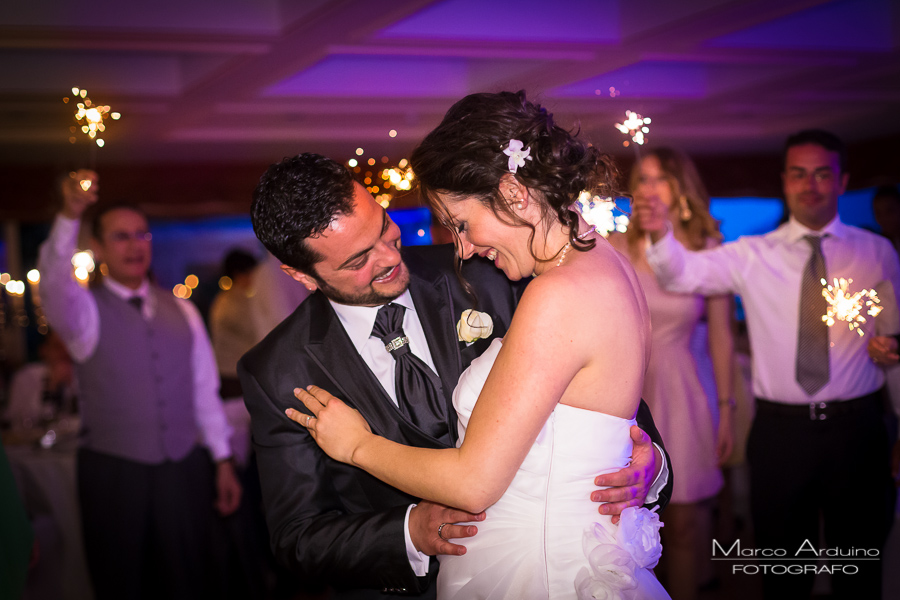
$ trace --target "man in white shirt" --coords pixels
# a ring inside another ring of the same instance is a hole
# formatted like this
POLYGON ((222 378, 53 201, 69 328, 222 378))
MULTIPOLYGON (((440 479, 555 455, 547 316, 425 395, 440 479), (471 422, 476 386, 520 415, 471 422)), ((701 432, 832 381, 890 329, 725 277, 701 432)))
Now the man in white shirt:
MULTIPOLYGON (((251 210, 255 233, 295 279, 312 293, 298 308, 240 360, 238 369, 251 422, 268 524, 276 557, 307 581, 331 585, 337 598, 434 597, 435 554, 457 554, 476 528, 455 524, 473 519, 469 513, 412 498, 356 468, 332 460, 321 451, 307 431, 286 417, 285 408, 301 408, 291 391, 297 386, 315 384, 337 395, 364 415, 374 431, 392 440, 421 447, 442 448, 455 444, 457 427, 450 396, 464 368, 490 344, 490 338, 467 344, 458 340, 455 324, 472 302, 453 271, 453 246, 400 248, 400 229, 343 165, 319 155, 302 154, 271 166, 258 185, 251 210), (372 335, 380 306, 401 305, 403 336, 435 385, 436 394, 401 405, 395 385, 395 361, 382 340, 372 335)), ((517 296, 509 281, 488 261, 475 259, 463 266, 464 277, 477 290, 479 310, 492 315, 495 336, 502 336, 511 320, 517 296)), ((613 501, 666 501, 672 480, 661 474, 665 490, 651 489, 654 467, 662 468, 649 443, 635 445, 632 468, 615 474, 605 485, 627 486, 594 493, 613 501)), ((637 416, 639 424, 653 436, 655 429, 645 404, 637 416)))
MULTIPOLYGON (((900 267, 896 253, 886 239, 841 222, 837 215, 838 197, 846 190, 845 149, 838 137, 820 130, 807 130, 790 137, 785 144, 783 186, 790 220, 766 236, 749 236, 708 251, 688 252, 666 231, 659 202, 652 198, 635 205, 635 212, 653 242, 646 253, 661 285, 672 292, 712 294, 735 293, 743 298, 752 350, 754 395, 757 399, 757 413, 747 446, 751 470, 751 500, 756 546, 763 551, 786 551, 788 557, 815 558, 808 548, 881 549, 892 522, 895 496, 883 409, 884 372, 866 354, 866 339, 840 321, 829 327, 821 320, 827 309, 820 279, 852 278, 851 290, 880 289, 883 297, 894 298, 893 290, 900 290, 900 267), (866 519, 859 519, 848 513, 847 492, 851 484, 866 484, 872 502, 866 519), (825 543, 819 540, 820 516, 824 525, 825 543)), ((832 572, 834 597, 881 598, 881 562, 832 560, 833 565, 850 565, 832 572)), ((811 591, 813 571, 802 566, 816 563, 809 560, 790 565, 794 570, 784 573, 785 562, 770 562, 763 581, 766 598, 805 598, 811 591)))
POLYGON ((218 376, 212 349, 197 308, 150 283, 148 276, 151 257, 151 238, 145 216, 133 206, 113 205, 98 211, 93 223, 92 247, 95 258, 106 266, 102 283, 85 290, 73 279, 71 263, 84 211, 97 200, 97 175, 83 169, 62 182, 63 207, 39 255, 45 313, 76 363, 80 386, 82 428, 78 458, 78 485, 87 558, 97 599, 140 598, 149 591, 165 598, 201 598, 211 594, 208 564, 210 553, 209 527, 213 502, 222 516, 236 511, 242 492, 230 460, 229 429, 218 394, 218 376))

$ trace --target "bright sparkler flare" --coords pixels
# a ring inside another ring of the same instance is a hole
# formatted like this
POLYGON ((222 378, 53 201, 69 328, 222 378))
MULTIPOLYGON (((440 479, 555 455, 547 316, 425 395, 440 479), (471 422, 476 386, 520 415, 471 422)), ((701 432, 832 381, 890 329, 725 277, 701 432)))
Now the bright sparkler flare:
POLYGON ((79 182, 80 186, 83 190, 84 191, 88 191, 92 185, 92 181, 88 179, 84 179, 79 182))
MULTIPOLYGON (((120 118, 121 114, 117 112, 111 112, 110 105, 95 106, 87 94, 87 90, 78 88, 72 88, 72 92, 77 104, 77 110, 74 115, 76 122, 80 126, 80 130, 90 138, 96 142, 98 146, 103 147, 105 142, 98 136, 106 130, 104 121, 111 116, 115 121, 120 118)), ((69 98, 65 97, 64 102, 68 103, 69 98)), ((75 144, 74 137, 69 140, 75 144)))
POLYGON ((829 328, 838 320, 847 321, 850 331, 856 331, 861 338, 865 334, 859 325, 868 322, 862 311, 874 318, 881 312, 883 308, 875 290, 864 289, 858 292, 850 293, 848 288, 853 279, 834 278, 833 285, 828 284, 824 278, 820 280, 824 287, 822 293, 828 303, 827 313, 821 318, 829 328))
POLYGON ((626 232, 629 221, 628 216, 623 214, 616 215, 614 211, 618 210, 613 200, 594 195, 587 191, 582 191, 576 201, 576 206, 585 222, 594 227, 604 237, 608 237, 614 230, 622 233, 626 232))
MULTIPOLYGON (((643 117, 639 114, 626 109, 626 120, 622 123, 616 123, 615 126, 620 132, 630 136, 632 141, 639 145, 643 145, 645 141, 645 134, 649 134, 649 127, 647 127, 651 122, 650 117, 643 117)), ((628 143, 626 140, 625 144, 627 147, 628 143)))

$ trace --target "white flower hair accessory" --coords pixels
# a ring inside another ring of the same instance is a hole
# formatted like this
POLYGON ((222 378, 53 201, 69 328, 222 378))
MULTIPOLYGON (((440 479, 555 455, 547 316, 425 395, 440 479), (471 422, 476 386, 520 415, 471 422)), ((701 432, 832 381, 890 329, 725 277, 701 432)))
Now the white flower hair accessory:
POLYGON ((462 314, 457 324, 458 340, 471 343, 480 339, 489 337, 493 331, 493 324, 491 316, 486 313, 481 312, 470 309, 466 309, 462 314))
POLYGON ((507 148, 502 151, 509 157, 508 162, 508 168, 511 173, 515 174, 518 168, 524 166, 526 160, 533 160, 530 156, 530 147, 522 147, 525 145, 519 140, 511 139, 507 148))

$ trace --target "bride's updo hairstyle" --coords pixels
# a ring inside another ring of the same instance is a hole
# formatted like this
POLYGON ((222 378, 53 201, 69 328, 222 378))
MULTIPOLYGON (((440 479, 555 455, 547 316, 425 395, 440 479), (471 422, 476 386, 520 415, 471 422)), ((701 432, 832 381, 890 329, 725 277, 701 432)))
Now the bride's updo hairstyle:
POLYGON ((508 156, 503 152, 513 140, 519 140, 530 152, 530 159, 512 175, 529 190, 533 201, 537 200, 544 224, 550 226, 554 219, 569 228, 570 243, 579 251, 594 247, 595 241, 577 239, 578 214, 572 206, 582 190, 605 197, 614 195, 614 185, 617 173, 610 158, 569 132, 555 124, 552 115, 538 104, 526 100, 524 90, 519 92, 479 93, 467 96, 451 107, 438 127, 432 131, 412 153, 410 161, 421 194, 443 223, 456 235, 441 197, 454 201, 473 198, 490 208, 499 219, 509 224, 531 228, 532 243, 536 228, 516 214, 507 198, 500 194, 500 179, 509 173, 508 156))

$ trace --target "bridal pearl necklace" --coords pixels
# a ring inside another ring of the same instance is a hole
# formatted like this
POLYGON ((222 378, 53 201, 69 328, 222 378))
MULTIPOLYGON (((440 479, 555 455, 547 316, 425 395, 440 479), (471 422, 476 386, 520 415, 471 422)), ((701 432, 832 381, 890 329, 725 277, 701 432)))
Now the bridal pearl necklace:
MULTIPOLYGON (((560 256, 556 264, 557 267, 562 266, 561 265, 565 260, 569 251, 571 250, 571 242, 567 242, 562 249, 560 256)), ((595 232, 597 227, 591 226, 587 231, 577 236, 577 240, 583 240, 589 235, 595 232)))

